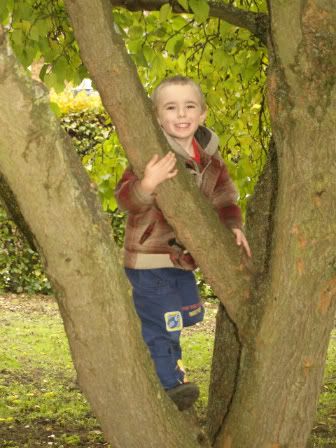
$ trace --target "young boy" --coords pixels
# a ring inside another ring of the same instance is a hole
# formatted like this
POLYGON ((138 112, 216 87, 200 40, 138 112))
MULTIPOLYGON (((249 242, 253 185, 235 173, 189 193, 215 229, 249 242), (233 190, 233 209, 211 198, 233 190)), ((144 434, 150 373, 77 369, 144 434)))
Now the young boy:
POLYGON ((181 358, 180 336, 183 326, 193 325, 202 320, 204 315, 204 310, 201 304, 193 272, 196 267, 193 258, 177 240, 173 230, 165 219, 155 200, 155 193, 158 185, 176 175, 176 157, 182 158, 195 179, 201 191, 211 202, 217 211, 222 222, 231 229, 235 235, 237 244, 243 247, 249 257, 251 255, 249 245, 241 229, 242 224, 240 210, 236 203, 236 192, 225 166, 218 153, 218 138, 213 132, 202 126, 206 117, 206 106, 204 97, 198 85, 190 79, 179 75, 165 80, 157 87, 152 96, 153 105, 159 122, 174 152, 170 152, 160 159, 157 154, 148 162, 142 179, 137 178, 130 167, 126 170, 116 189, 116 197, 120 208, 127 210, 128 214, 124 247, 125 251, 125 270, 133 288, 133 296, 136 309, 142 323, 142 334, 149 349, 162 385, 181 411, 188 408, 198 399, 199 390, 196 385, 185 381, 185 374, 179 362, 181 358))

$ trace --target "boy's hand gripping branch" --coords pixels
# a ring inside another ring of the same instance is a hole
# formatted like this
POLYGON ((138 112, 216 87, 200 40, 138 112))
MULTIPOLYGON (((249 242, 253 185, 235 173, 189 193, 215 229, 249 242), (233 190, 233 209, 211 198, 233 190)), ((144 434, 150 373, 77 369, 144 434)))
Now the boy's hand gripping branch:
POLYGON ((147 164, 145 169, 144 176, 140 184, 143 191, 150 194, 154 192, 157 186, 165 180, 170 179, 176 175, 178 171, 175 167, 176 163, 176 155, 172 152, 168 152, 165 156, 161 158, 156 154, 153 156, 147 164))

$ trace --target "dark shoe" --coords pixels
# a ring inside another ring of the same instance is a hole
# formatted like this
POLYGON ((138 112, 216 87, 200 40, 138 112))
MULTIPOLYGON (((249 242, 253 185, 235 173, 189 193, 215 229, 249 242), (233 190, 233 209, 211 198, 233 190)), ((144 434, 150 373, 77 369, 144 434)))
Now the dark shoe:
POLYGON ((183 383, 171 389, 166 390, 168 395, 177 406, 180 411, 188 409, 195 403, 199 396, 199 390, 198 386, 192 383, 183 383))

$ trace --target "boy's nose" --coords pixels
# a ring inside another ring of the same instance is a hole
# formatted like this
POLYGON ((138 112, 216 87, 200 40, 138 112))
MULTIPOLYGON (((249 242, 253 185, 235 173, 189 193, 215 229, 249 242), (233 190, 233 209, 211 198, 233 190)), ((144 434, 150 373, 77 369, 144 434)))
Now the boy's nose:
POLYGON ((178 111, 178 116, 181 117, 185 116, 186 110, 185 112, 185 108, 181 107, 183 108, 179 108, 178 111))

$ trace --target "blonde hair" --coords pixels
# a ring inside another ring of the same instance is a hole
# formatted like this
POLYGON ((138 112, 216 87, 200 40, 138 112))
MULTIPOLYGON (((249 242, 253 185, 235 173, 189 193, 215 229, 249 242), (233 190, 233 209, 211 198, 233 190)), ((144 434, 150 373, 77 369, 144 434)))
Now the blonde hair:
POLYGON ((157 109, 158 101, 158 97, 160 92, 165 86, 172 85, 189 85, 195 88, 200 98, 200 102, 202 111, 205 111, 207 107, 204 95, 199 85, 194 81, 190 78, 180 75, 169 77, 163 80, 153 91, 151 97, 153 105, 155 112, 157 109))

